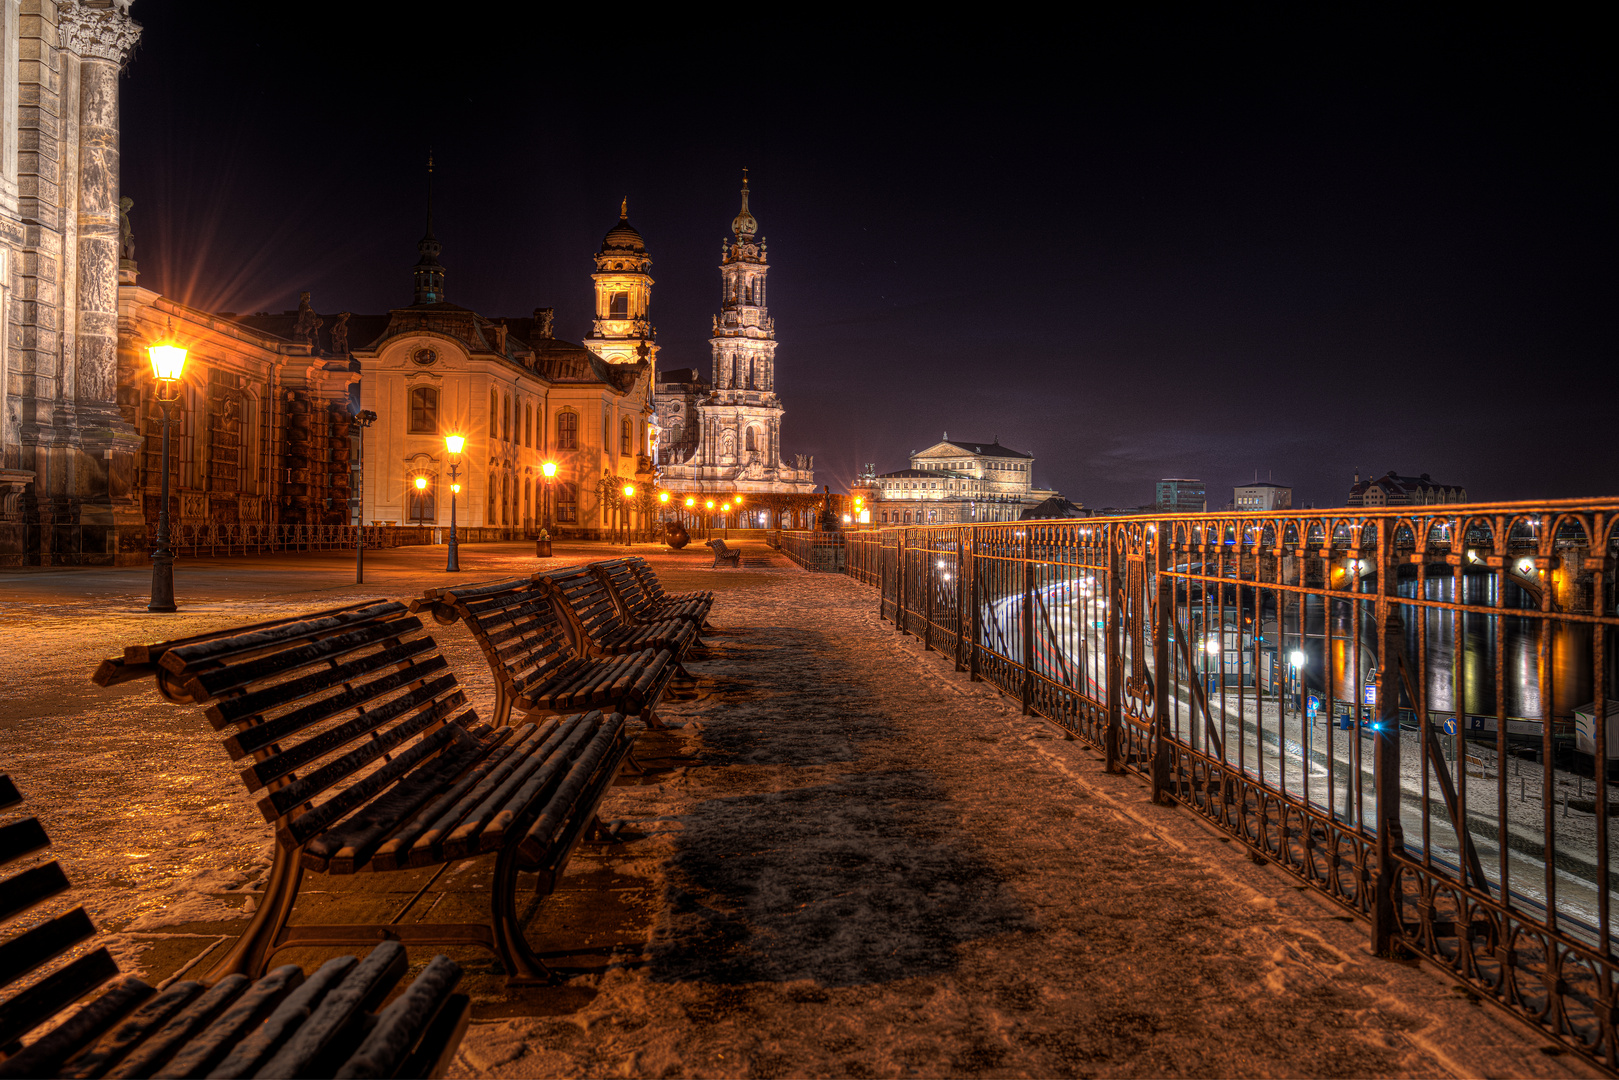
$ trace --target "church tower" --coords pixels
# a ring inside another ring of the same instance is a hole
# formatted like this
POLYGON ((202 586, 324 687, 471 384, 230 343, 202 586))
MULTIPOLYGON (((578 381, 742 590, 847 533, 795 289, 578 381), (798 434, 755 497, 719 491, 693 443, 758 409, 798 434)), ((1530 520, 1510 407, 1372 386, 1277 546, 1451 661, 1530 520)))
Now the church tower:
POLYGON ((634 363, 643 358, 653 360, 656 352, 655 331, 647 317, 653 280, 649 272, 652 262, 641 235, 627 220, 627 198, 622 205, 620 220, 605 236, 600 250, 595 257, 596 271, 592 276, 595 286, 595 314, 591 333, 583 343, 589 350, 609 363, 634 363))
POLYGON ((744 169, 740 211, 731 224, 733 237, 723 242, 720 270, 722 282, 721 311, 714 319, 711 346, 713 362, 713 392, 708 413, 718 426, 703 443, 708 465, 733 465, 755 478, 773 475, 780 466, 780 422, 782 410, 775 391, 774 366, 776 344, 774 327, 766 306, 767 252, 765 242, 758 237, 758 222, 750 212, 748 180, 744 169))
POLYGON ((432 211, 432 180, 433 162, 430 154, 428 164, 427 217, 425 234, 418 244, 419 260, 414 269, 414 305, 445 302, 444 290, 445 268, 437 261, 442 249, 433 232, 432 211))

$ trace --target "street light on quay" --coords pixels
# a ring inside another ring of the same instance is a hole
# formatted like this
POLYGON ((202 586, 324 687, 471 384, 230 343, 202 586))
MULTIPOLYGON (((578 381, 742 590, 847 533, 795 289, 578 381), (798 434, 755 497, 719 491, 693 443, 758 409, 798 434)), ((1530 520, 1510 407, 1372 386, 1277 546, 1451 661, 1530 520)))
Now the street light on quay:
POLYGON ((631 501, 635 494, 635 488, 633 484, 626 483, 622 489, 624 501, 621 512, 623 520, 624 534, 624 543, 627 548, 631 544, 630 520, 631 501))
POLYGON ((358 434, 358 467, 356 471, 357 487, 349 502, 354 509, 354 516, 356 531, 356 584, 363 584, 364 561, 363 527, 364 431, 377 420, 377 414, 371 410, 361 410, 353 416, 353 424, 358 434))
POLYGON ((451 517, 448 543, 446 572, 459 572, 457 535, 457 495, 459 491, 458 476, 459 458, 465 442, 464 436, 457 434, 446 435, 446 446, 450 459, 451 481, 451 517))
POLYGON ((170 437, 173 404, 179 399, 176 387, 182 375, 188 351, 172 341, 172 321, 169 339, 148 347, 149 359, 157 385, 156 400, 162 410, 161 497, 158 517, 155 547, 152 557, 154 571, 148 612, 174 612, 173 554, 170 548, 169 519, 170 437))
POLYGON ((544 528, 548 536, 551 525, 552 485, 557 472, 557 464, 553 461, 542 462, 541 469, 545 481, 544 496, 545 501, 544 514, 544 528))

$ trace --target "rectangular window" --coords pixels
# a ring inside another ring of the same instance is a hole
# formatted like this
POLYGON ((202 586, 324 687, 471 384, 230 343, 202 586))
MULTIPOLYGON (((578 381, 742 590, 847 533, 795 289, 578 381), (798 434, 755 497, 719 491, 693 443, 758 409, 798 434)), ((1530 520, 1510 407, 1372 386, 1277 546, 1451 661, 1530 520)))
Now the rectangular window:
POLYGON ((571 411, 559 412, 557 419, 557 449, 562 450, 575 450, 578 446, 578 414, 571 411))
POLYGON ((556 495, 556 518, 557 522, 572 523, 577 520, 577 488, 571 483, 557 484, 556 495))
POLYGON ((415 387, 409 393, 409 433, 433 434, 437 432, 436 414, 438 405, 438 390, 430 387, 415 387))
POLYGON ((628 317, 628 295, 625 291, 611 294, 609 317, 616 319, 623 319, 628 317))

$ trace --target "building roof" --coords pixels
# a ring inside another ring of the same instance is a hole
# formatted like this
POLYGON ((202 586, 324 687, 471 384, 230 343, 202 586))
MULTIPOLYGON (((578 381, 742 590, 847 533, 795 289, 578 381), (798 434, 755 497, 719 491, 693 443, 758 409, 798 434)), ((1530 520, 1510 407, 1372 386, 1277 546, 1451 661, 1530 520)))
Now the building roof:
POLYGON ((1008 448, 999 444, 998 441, 987 444, 944 439, 940 442, 959 448, 968 453, 984 456, 1018 458, 1032 460, 1034 455, 1008 448))
MULTIPOLYGON (((274 314, 265 311, 247 316, 229 312, 220 312, 215 314, 245 327, 289 341, 302 340, 293 332, 299 313, 295 310, 274 314)), ((383 335, 391 318, 388 314, 374 315, 351 313, 347 325, 349 350, 364 349, 383 335)), ((329 355, 333 353, 331 335, 341 313, 316 313, 322 324, 316 331, 318 353, 329 355)))
POLYGON ((1267 481, 1258 481, 1234 485, 1239 488, 1271 488, 1288 489, 1288 485, 1278 484, 1267 481))
POLYGON ((621 216, 616 225, 607 232, 602 243, 602 252, 621 252, 643 254, 647 251, 642 235, 627 220, 627 198, 621 208, 621 216))
POLYGON ((1351 497, 1362 495, 1374 485, 1386 490, 1403 492, 1412 490, 1433 489, 1456 491, 1463 490, 1461 485, 1444 484, 1433 480, 1426 472, 1415 477, 1400 475, 1391 470, 1381 477, 1371 477, 1353 484, 1350 490, 1351 497))
POLYGON ((1041 520, 1065 518, 1076 518, 1089 516, 1082 507, 1060 496, 1052 496, 1021 513, 1020 520, 1041 520))
POLYGON ((905 469, 887 473, 877 474, 875 479, 900 478, 920 478, 925 479, 950 478, 973 479, 971 474, 950 470, 929 470, 905 469))

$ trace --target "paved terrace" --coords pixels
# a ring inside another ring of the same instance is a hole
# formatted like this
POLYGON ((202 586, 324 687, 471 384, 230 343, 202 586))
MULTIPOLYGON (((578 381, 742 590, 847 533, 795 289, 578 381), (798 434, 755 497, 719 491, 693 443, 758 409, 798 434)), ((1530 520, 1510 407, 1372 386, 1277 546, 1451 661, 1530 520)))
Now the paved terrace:
MULTIPOLYGON (((874 592, 841 577, 805 574, 759 545, 747 545, 742 571, 710 571, 706 548, 682 553, 641 545, 671 589, 717 589, 711 657, 693 664, 704 693, 667 710, 680 729, 641 737, 645 775, 626 777, 604 805, 604 817, 627 819, 623 844, 581 846, 561 890, 535 913, 529 940, 555 958, 566 980, 554 987, 509 990, 485 953, 463 954, 475 1015, 453 1075, 796 1076, 800 1075, 1589 1076, 1588 1069, 1424 968, 1370 957, 1365 927, 1207 831, 1186 812, 1152 805, 1141 781, 1103 774, 1099 759, 878 620, 874 592)), ((366 586, 353 585, 352 556, 337 554, 179 561, 179 615, 146 614, 147 573, 118 570, 0 572, 0 767, 15 775, 119 960, 155 982, 182 970, 242 928, 269 859, 269 835, 211 730, 194 710, 167 705, 144 683, 103 692, 87 678, 98 660, 130 642, 189 634, 369 597, 405 597, 443 581, 443 547, 368 553, 366 586)), ((403 908, 431 872, 382 880, 311 878, 299 921, 338 921, 403 908)), ((493 856, 451 867, 404 917, 438 922, 483 909, 493 856)), ((528 544, 463 546, 463 580, 475 581, 604 556, 618 548, 558 545, 558 558, 538 565, 528 544)), ((459 625, 437 635, 483 709, 494 694, 480 653, 459 625)), ((339 950, 288 950, 280 958, 310 965, 339 950)))

